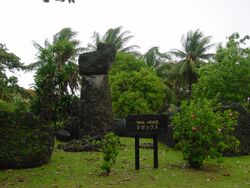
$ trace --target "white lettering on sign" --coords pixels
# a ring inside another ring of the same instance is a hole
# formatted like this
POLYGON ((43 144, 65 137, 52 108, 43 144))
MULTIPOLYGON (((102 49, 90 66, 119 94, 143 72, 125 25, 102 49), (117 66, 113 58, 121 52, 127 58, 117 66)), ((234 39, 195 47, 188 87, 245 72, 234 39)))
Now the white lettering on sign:
POLYGON ((155 120, 139 121, 140 120, 136 121, 136 130, 141 131, 139 130, 144 131, 151 131, 158 130, 159 128, 159 120, 155 120))

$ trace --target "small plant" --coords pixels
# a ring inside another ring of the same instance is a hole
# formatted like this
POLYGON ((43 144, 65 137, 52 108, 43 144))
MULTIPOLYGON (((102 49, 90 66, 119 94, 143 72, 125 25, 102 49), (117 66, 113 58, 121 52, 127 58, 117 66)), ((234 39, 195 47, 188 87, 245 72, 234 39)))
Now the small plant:
POLYGON ((105 173, 110 173, 111 169, 113 165, 116 161, 116 158, 118 154, 118 148, 120 144, 120 141, 118 136, 117 136, 113 133, 108 133, 104 138, 102 143, 102 147, 101 150, 103 154, 103 160, 104 160, 102 165, 101 168, 105 173))
POLYGON ((57 121, 52 123, 52 126, 56 132, 60 130, 61 129, 63 129, 65 125, 65 120, 60 120, 62 121, 57 121))
POLYGON ((189 104, 186 102, 182 102, 181 108, 181 112, 178 113, 173 117, 172 122, 174 129, 174 137, 177 141, 177 148, 182 150, 184 159, 189 163, 192 168, 198 168, 202 166, 205 159, 213 159, 222 156, 222 152, 227 149, 233 149, 238 148, 239 142, 232 134, 235 125, 237 125, 237 120, 238 114, 230 110, 226 110, 223 112, 213 111, 213 103, 206 99, 198 99, 196 100, 191 100, 189 104))

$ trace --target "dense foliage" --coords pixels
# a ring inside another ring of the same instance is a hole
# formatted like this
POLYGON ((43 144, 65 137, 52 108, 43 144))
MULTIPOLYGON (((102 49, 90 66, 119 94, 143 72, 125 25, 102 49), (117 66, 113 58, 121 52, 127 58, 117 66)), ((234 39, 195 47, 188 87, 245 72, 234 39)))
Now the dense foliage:
POLYGON ((182 102, 181 108, 181 112, 179 112, 173 117, 172 121, 174 132, 174 137, 177 141, 177 147, 182 150, 184 159, 192 166, 190 167, 198 168, 202 166, 204 160, 212 158, 220 157, 222 152, 227 149, 232 149, 236 148, 239 144, 235 137, 231 136, 234 129, 235 125, 237 125, 237 118, 238 114, 229 110, 223 112, 217 111, 213 108, 214 104, 210 101, 206 99, 197 99, 195 100, 191 100, 190 103, 182 102))
POLYGON ((155 71, 147 66, 143 61, 130 54, 118 53, 109 75, 109 82, 111 91, 113 110, 116 117, 120 117, 124 118, 129 114, 135 114, 150 113, 157 112, 163 104, 165 96, 166 87, 161 79, 157 76, 155 71))
POLYGON ((216 63, 207 65, 200 69, 200 78, 198 83, 194 85, 194 97, 205 97, 211 99, 217 96, 219 100, 224 103, 240 102, 241 103, 246 102, 248 97, 250 96, 250 48, 243 48, 242 46, 249 37, 248 36, 241 39, 239 35, 236 33, 229 37, 228 41, 225 47, 220 47, 217 52, 216 57, 216 63))
POLYGON ((79 85, 78 82, 79 81, 78 68, 77 64, 75 63, 78 55, 81 50, 79 47, 80 42, 74 39, 76 33, 69 28, 65 28, 55 35, 54 36, 52 45, 46 39, 45 43, 45 47, 40 46, 39 44, 35 43, 35 46, 38 50, 37 58, 38 60, 37 62, 30 65, 29 68, 37 68, 35 75, 35 85, 36 97, 33 103, 33 110, 36 114, 41 116, 48 121, 56 121, 60 119, 64 119, 69 113, 69 108, 76 91, 79 85))
POLYGON ((122 31, 122 26, 119 27, 115 28, 111 28, 107 30, 103 36, 101 36, 101 34, 97 32, 94 32, 94 34, 92 38, 93 40, 93 45, 92 43, 88 43, 88 47, 84 50, 89 51, 95 51, 97 48, 98 43, 104 43, 113 44, 115 47, 117 51, 135 53, 133 54, 138 54, 138 52, 134 49, 138 49, 140 47, 136 45, 133 45, 127 46, 127 44, 133 37, 133 35, 130 35, 130 31, 122 31))
POLYGON ((26 92, 26 90, 17 85, 18 81, 17 77, 13 76, 8 77, 6 73, 8 71, 13 72, 16 70, 22 70, 26 67, 20 62, 20 58, 13 53, 9 52, 5 45, 4 45, 0 43, 0 99, 7 101, 12 101, 14 96, 18 95, 17 94, 24 97, 28 97, 26 92))

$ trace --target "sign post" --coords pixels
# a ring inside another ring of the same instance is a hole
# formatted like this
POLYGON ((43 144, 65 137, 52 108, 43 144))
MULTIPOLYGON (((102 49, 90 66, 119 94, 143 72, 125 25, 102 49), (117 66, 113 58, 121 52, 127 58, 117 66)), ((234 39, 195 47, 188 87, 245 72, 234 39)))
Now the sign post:
POLYGON ((136 138, 135 139, 135 169, 138 170, 140 169, 139 150, 139 139, 142 138, 153 138, 153 146, 154 168, 158 168, 158 135, 161 134, 166 134, 167 132, 167 124, 168 120, 166 115, 128 115, 126 119, 126 131, 127 129, 128 136, 136 138))
POLYGON ((158 136, 154 136, 153 139, 153 143, 154 157, 154 168, 158 168, 158 136))
POLYGON ((135 169, 138 170, 139 170, 140 166, 139 153, 139 137, 137 136, 135 136, 135 169))

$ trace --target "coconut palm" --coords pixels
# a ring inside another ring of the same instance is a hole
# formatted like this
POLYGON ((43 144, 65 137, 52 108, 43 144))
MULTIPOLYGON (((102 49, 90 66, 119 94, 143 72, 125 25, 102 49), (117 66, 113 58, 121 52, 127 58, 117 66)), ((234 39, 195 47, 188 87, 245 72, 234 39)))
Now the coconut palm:
POLYGON ((202 32, 198 29, 195 31, 189 31, 186 36, 183 35, 181 40, 183 49, 183 51, 177 49, 171 50, 173 51, 169 52, 179 59, 179 62, 177 66, 178 71, 182 74, 186 81, 188 86, 188 97, 192 96, 191 95, 192 84, 196 82, 197 80, 197 76, 196 69, 202 64, 211 60, 214 56, 215 55, 211 53, 207 53, 207 52, 213 45, 214 44, 210 44, 211 38, 211 36, 204 36, 203 32, 202 32))
POLYGON ((35 113, 46 119, 46 121, 56 121, 61 118, 66 118, 69 113, 69 108, 72 98, 77 90, 79 85, 79 80, 78 67, 76 63, 79 53, 82 52, 82 48, 79 47, 80 43, 79 41, 75 39, 76 33, 69 28, 65 28, 53 36, 53 42, 51 43, 47 40, 45 41, 44 46, 37 44, 39 43, 34 42, 34 46, 38 49, 37 56, 38 61, 29 65, 29 69, 36 69, 35 78, 35 86, 36 96, 32 108, 35 113))
POLYGON ((140 47, 136 45, 126 46, 126 45, 129 41, 129 40, 133 38, 133 35, 130 35, 131 32, 127 30, 122 32, 122 28, 121 26, 116 28, 110 28, 102 37, 98 32, 94 32, 94 34, 92 38, 93 40, 93 44, 89 43, 86 49, 85 47, 86 52, 87 51, 95 51, 97 48, 98 43, 102 42, 103 43, 107 43, 115 45, 116 50, 119 51, 124 52, 128 52, 137 54, 139 53, 135 50, 139 48, 140 47))
POLYGON ((146 64, 151 67, 157 68, 164 64, 165 63, 170 60, 170 56, 169 54, 165 52, 166 53, 162 53, 159 51, 159 47, 153 47, 149 49, 143 56, 143 58, 146 64))

